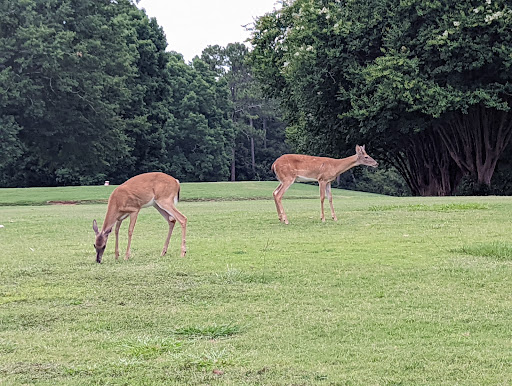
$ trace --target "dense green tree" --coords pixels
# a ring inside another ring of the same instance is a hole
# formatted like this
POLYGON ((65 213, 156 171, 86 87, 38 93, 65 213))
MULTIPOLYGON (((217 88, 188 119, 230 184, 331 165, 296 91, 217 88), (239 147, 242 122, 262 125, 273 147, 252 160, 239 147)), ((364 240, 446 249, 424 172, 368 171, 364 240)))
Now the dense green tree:
POLYGON ((164 129, 168 138, 168 142, 166 146, 166 157, 170 162, 169 168, 173 175, 182 180, 195 181, 204 181, 227 180, 229 175, 230 150, 233 139, 233 126, 229 116, 230 108, 230 101, 225 81, 218 79, 215 72, 211 70, 207 64, 198 58, 194 58, 192 65, 186 65, 181 54, 172 54, 168 65, 169 79, 172 95, 168 102, 172 116, 166 123, 164 129))
MULTIPOLYGON (((430 144, 435 144, 430 151, 425 150, 426 157, 417 151, 409 158, 429 167, 423 175, 431 176, 435 171, 442 177, 430 179, 444 182, 452 179, 451 184, 439 184, 446 188, 437 190, 441 194, 452 193, 462 175, 469 175, 480 184, 489 186, 497 161, 502 154, 512 134, 510 107, 510 67, 511 63, 512 14, 506 3, 501 1, 473 2, 450 2, 444 5, 436 3, 414 1, 401 5, 388 15, 390 30, 383 37, 384 54, 362 71, 365 77, 365 87, 359 89, 353 112, 363 123, 370 124, 385 113, 406 118, 411 128, 423 131, 412 139, 418 148, 426 149, 430 144)), ((393 121, 388 119, 384 123, 388 128, 387 132, 397 132, 393 121)))
POLYGON ((323 39, 330 22, 324 15, 322 2, 306 1, 296 1, 288 5, 284 4, 283 9, 261 17, 257 22, 252 41, 254 48, 250 56, 254 72, 263 85, 267 95, 277 98, 281 104, 285 118, 288 123, 288 138, 297 151, 323 155, 341 156, 347 150, 353 151, 353 143, 346 147, 334 132, 341 126, 338 116, 349 107, 340 102, 337 97, 340 87, 351 80, 345 69, 347 64, 332 55, 333 50, 347 50, 346 44, 342 44, 336 39, 323 39))
POLYGON ((17 167, 21 160, 20 159, 23 153, 23 143, 18 139, 18 134, 21 129, 12 116, 0 116, 0 186, 4 185, 7 186, 14 186, 11 176, 16 175, 17 167))
POLYGON ((167 43, 162 29, 130 0, 21 0, 15 2, 0 0, 0 186, 23 186, 90 183, 108 179, 116 184, 138 173, 157 170, 171 173, 184 180, 215 180, 228 178, 233 131, 229 93, 224 79, 218 79, 217 74, 198 58, 190 65, 185 64, 181 55, 165 51, 167 43))
POLYGON ((229 98, 224 80, 216 78, 216 74, 197 58, 191 65, 186 65, 180 54, 166 52, 167 41, 163 32, 154 19, 150 19, 141 11, 135 8, 129 12, 135 23, 136 35, 129 37, 130 44, 138 50, 137 75, 133 81, 131 102, 124 111, 123 118, 130 118, 126 133, 133 147, 129 157, 124 158, 124 164, 116 174, 129 176, 143 172, 159 170, 170 173, 183 180, 192 181, 207 181, 227 179, 227 166, 229 162, 229 144, 232 140, 233 132, 232 124, 229 118, 229 98))
POLYGON ((143 10, 133 7, 126 12, 134 27, 134 33, 127 36, 128 44, 137 49, 136 61, 135 65, 137 73, 130 86, 132 97, 122 113, 123 119, 129 123, 126 127, 126 135, 129 141, 131 150, 129 155, 121 160, 115 173, 122 180, 139 173, 153 171, 167 171, 170 167, 170 161, 167 157, 167 147, 170 140, 169 132, 164 129, 168 121, 172 118, 172 113, 169 108, 169 102, 172 92, 170 85, 169 72, 167 68, 170 54, 165 51, 167 44, 165 34, 154 18, 149 19, 143 10))
POLYGON ((337 155, 354 142, 365 141, 371 150, 396 168, 406 180, 413 194, 432 195, 453 193, 463 175, 471 175, 482 184, 489 184, 496 164, 510 139, 512 129, 510 115, 512 13, 506 1, 469 1, 371 0, 360 2, 298 0, 283 4, 283 9, 258 19, 252 40, 254 47, 251 57, 255 73, 261 81, 266 83, 268 94, 278 97, 291 124, 288 134, 297 150, 337 155))
POLYGON ((202 58, 218 76, 226 81, 230 92, 231 106, 231 116, 235 129, 235 139, 232 145, 231 170, 231 180, 265 179, 270 177, 270 165, 277 157, 287 150, 284 141, 284 127, 279 117, 277 105, 272 99, 266 98, 262 95, 260 83, 254 79, 247 58, 249 50, 243 43, 232 43, 225 47, 215 46, 210 46, 203 50, 202 58))
POLYGON ((120 114, 122 107, 132 96, 126 81, 135 74, 134 57, 124 37, 131 31, 123 14, 125 8, 131 6, 130 2, 123 0, 116 2, 86 0, 82 1, 33 0, 11 1, 2 0, 0 7, 0 75, 0 103, 2 120, 11 122, 7 129, 17 137, 18 147, 23 153, 17 161, 17 174, 6 184, 22 186, 55 184, 61 181, 79 183, 81 179, 104 173, 122 157, 129 153, 120 114))

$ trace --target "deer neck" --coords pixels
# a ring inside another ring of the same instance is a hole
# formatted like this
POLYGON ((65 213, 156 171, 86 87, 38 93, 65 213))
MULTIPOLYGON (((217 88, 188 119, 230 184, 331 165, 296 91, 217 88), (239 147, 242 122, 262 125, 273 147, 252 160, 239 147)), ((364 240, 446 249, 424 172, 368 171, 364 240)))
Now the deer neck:
POLYGON ((358 165, 357 160, 357 154, 352 156, 341 159, 338 159, 336 163, 336 169, 337 175, 341 174, 350 169, 353 167, 358 165))
POLYGON ((109 203, 105 217, 102 227, 102 232, 106 231, 108 229, 113 228, 116 223, 117 222, 119 217, 119 213, 116 207, 110 203, 109 203))

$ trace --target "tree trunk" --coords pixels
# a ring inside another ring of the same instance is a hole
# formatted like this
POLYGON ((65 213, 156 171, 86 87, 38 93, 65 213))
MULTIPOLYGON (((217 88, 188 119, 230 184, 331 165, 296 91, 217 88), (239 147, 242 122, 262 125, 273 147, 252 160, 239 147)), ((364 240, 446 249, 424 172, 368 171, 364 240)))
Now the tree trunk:
POLYGON ((232 150, 232 154, 231 171, 231 181, 236 181, 235 170, 235 147, 233 146, 232 150))
POLYGON ((253 120, 251 117, 250 119, 251 135, 250 139, 251 157, 251 163, 253 175, 253 177, 254 179, 256 175, 255 158, 255 154, 254 135, 253 120))
POLYGON ((435 128, 449 152, 450 155, 464 173, 469 175, 480 184, 490 186, 492 176, 498 161, 510 140, 512 135, 512 113, 484 107, 480 105, 470 107, 466 115, 460 112, 453 113, 435 128))
POLYGON ((264 149, 267 149, 267 118, 263 118, 263 145, 264 149))
POLYGON ((254 138, 252 135, 250 139, 251 147, 251 165, 254 176, 256 175, 255 160, 255 151, 254 138))
POLYGON ((459 167, 452 159, 446 148, 443 145, 439 136, 432 130, 427 130, 409 138, 407 143, 400 152, 388 155, 388 161, 395 167, 405 180, 410 189, 412 194, 416 196, 445 196, 453 194, 461 180, 463 173, 459 167))

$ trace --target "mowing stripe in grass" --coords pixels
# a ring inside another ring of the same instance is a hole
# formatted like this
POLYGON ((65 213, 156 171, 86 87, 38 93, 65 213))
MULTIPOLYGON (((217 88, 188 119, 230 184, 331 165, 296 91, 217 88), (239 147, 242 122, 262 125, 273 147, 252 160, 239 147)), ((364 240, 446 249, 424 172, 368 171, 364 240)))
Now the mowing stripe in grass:
POLYGON ((494 242, 490 243, 483 243, 472 245, 466 245, 454 251, 457 252, 473 256, 480 256, 498 259, 499 260, 512 260, 512 245, 502 242, 494 242))
POLYGON ((214 324, 209 326, 192 326, 182 327, 174 330, 174 334, 178 336, 189 338, 197 338, 212 339, 225 338, 237 334, 241 333, 241 329, 238 325, 226 324, 220 325, 214 324))
POLYGON ((436 212, 455 211, 478 210, 485 210, 489 209, 489 205, 485 204, 473 203, 449 203, 447 204, 438 204, 428 205, 422 204, 400 205, 383 205, 371 206, 367 209, 370 211, 391 211, 395 210, 402 211, 431 211, 436 212))

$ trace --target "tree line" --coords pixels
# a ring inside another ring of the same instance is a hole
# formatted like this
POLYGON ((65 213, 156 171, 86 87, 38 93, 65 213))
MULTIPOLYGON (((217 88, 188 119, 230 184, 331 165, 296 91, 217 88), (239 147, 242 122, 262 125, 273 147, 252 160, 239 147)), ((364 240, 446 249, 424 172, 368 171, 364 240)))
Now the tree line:
POLYGON ((96 184, 108 179, 116 184, 145 171, 164 171, 183 181, 215 181, 271 178, 270 165, 281 153, 294 152, 336 157, 352 156, 354 144, 366 144, 369 153, 384 166, 372 174, 360 169, 342 176, 341 186, 389 194, 439 195, 485 193, 512 194, 511 112, 512 78, 512 10, 506 0, 377 0, 355 1, 333 0, 284 0, 280 9, 258 17, 252 29, 251 50, 241 43, 207 47, 188 64, 179 53, 166 51, 167 41, 163 29, 131 0, 0 0, 0 187, 96 184))
POLYGON ((261 179, 270 177, 270 162, 284 152, 284 126, 275 105, 259 92, 245 59, 248 49, 239 42, 224 47, 209 47, 188 65, 180 53, 166 51, 166 37, 161 27, 131 0, 28 0, 18 1, 0 0, 0 186, 9 187, 97 184, 107 180, 119 183, 136 174, 151 171, 164 171, 184 181, 212 181, 233 179, 261 179))
POLYGON ((365 143, 373 156, 382 160, 401 175, 413 195, 449 195, 460 191, 510 193, 511 170, 510 141, 512 134, 512 9, 506 0, 369 0, 363 1, 323 0, 283 1, 283 8, 259 18, 253 32, 251 57, 254 73, 264 85, 265 94, 279 100, 288 126, 287 133, 294 148, 308 153, 340 156, 356 143, 365 143), (498 167, 498 180, 490 184, 498 167))

